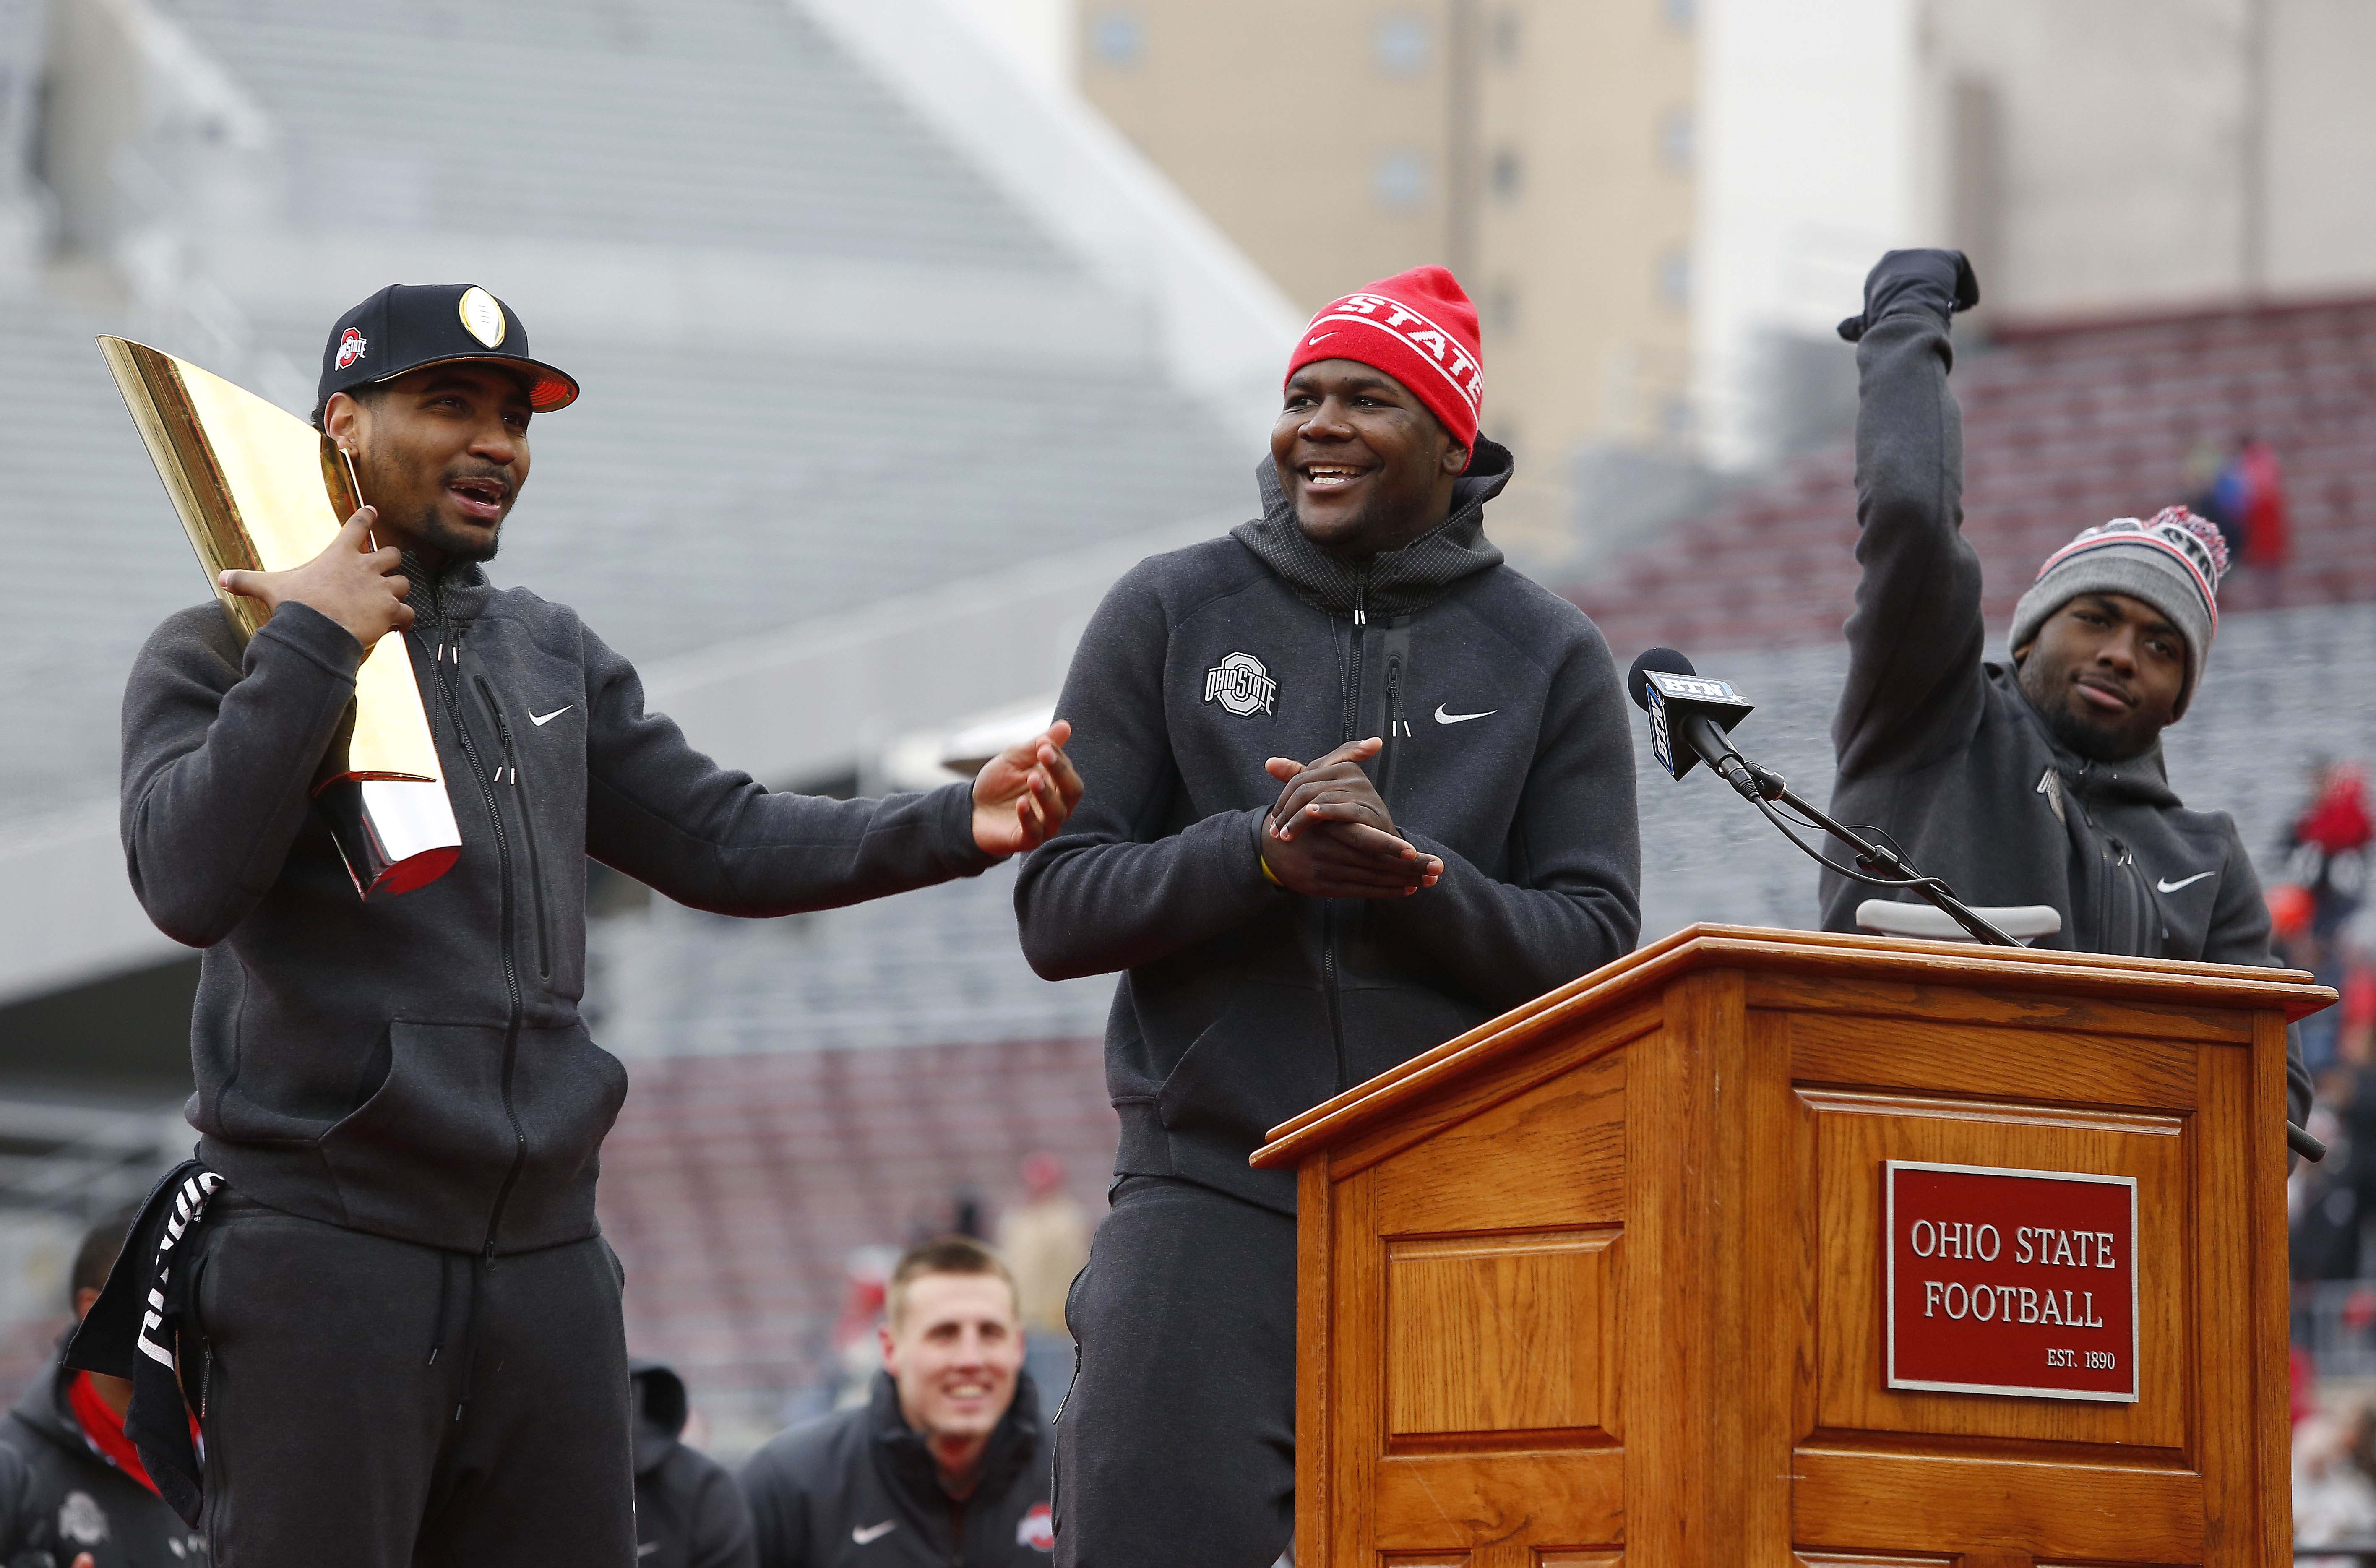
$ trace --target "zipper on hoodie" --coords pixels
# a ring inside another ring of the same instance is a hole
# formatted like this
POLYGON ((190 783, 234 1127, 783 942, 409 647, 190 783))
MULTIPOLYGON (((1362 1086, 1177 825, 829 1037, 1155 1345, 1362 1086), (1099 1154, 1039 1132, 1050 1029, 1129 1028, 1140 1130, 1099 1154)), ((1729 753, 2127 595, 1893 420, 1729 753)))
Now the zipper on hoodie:
MULTIPOLYGON (((485 767, 453 691, 446 668, 446 647, 441 635, 437 658, 433 662, 442 704, 454 727, 492 824, 497 848, 500 888, 500 954, 508 1005, 500 1077, 501 1102, 515 1142, 513 1157, 491 1208, 483 1249, 485 1259, 493 1259, 501 1218, 526 1159, 526 1139, 513 1099, 513 1084, 524 1005, 515 954, 515 900, 512 859, 500 806, 485 767)), ((446 624, 442 610, 442 589, 434 580, 431 587, 432 610, 441 628, 446 624)), ((453 636, 452 660, 457 676, 462 639, 457 628, 453 636)))
POLYGON ((499 782, 508 782, 518 808, 517 820, 526 855, 537 946, 539 978, 549 980, 552 973, 550 937, 540 851, 532 816, 518 775, 517 750, 507 719, 492 686, 483 675, 475 672, 471 678, 496 727, 504 755, 499 782))
MULTIPOLYGON (((1344 1030, 1337 935, 1337 900, 1323 900, 1323 975, 1334 1058, 1336 1092, 1341 1093, 1350 1087, 1344 1030)), ((1358 738, 1362 675, 1363 642, 1367 623, 1365 599, 1368 565, 1354 568, 1352 622, 1348 629, 1349 654, 1348 659, 1342 740, 1348 742, 1358 738)))
POLYGON ((1396 765, 1401 752, 1400 738, 1410 734, 1408 726, 1402 717, 1402 682, 1404 659, 1400 653, 1391 651, 1385 659, 1384 700, 1386 721, 1384 751, 1380 759, 1377 787, 1380 797, 1393 809, 1392 783, 1396 773, 1396 765))

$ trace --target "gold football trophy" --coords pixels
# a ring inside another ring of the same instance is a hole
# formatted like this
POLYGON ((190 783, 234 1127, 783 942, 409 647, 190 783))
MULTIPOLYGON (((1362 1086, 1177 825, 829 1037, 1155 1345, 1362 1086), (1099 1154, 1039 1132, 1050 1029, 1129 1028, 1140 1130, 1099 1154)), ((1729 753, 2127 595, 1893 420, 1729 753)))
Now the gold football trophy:
MULTIPOLYGON (((99 344, 222 609, 243 640, 253 636, 269 613, 260 602, 223 590, 218 577, 226 569, 270 572, 296 567, 319 555, 362 503, 350 461, 327 436, 276 406, 189 362, 121 338, 101 336, 99 344)), ((436 879, 456 863, 461 842, 420 692, 401 635, 381 637, 359 668, 353 703, 313 789, 360 896, 373 901, 408 892, 436 879)))

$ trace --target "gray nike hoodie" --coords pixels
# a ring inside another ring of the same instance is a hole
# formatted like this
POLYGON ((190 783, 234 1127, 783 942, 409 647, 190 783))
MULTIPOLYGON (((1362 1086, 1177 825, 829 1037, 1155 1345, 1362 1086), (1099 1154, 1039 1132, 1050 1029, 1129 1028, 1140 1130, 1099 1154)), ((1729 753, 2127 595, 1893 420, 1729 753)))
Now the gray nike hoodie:
POLYGON ((401 636, 422 694, 464 844, 454 869, 422 889, 370 905, 360 901, 308 788, 350 703, 362 649, 340 625, 304 605, 284 605, 244 649, 215 603, 175 613, 152 636, 134 665, 125 701, 121 829, 134 890, 160 931, 205 952, 191 1028, 198 1155, 241 1194, 274 1208, 404 1241, 495 1256, 594 1235, 597 1151, 626 1093, 625 1070, 591 1039, 582 1018, 586 859, 589 855, 694 908, 752 917, 841 905, 979 872, 991 861, 973 842, 969 787, 849 802, 771 791, 695 751, 671 719, 647 710, 636 670, 565 608, 521 588, 494 589, 474 565, 435 576, 409 563, 417 623, 401 636))
POLYGON ((1353 568, 1306 541, 1268 459, 1259 468, 1264 516, 1224 537, 1142 562, 1109 592, 1080 642, 1057 710, 1076 726, 1071 751, 1087 791, 1063 831, 1026 860, 1015 895, 1027 956, 1049 979, 1123 971, 1106 1033, 1107 1087, 1123 1123, 1117 1173, 1182 1177, 1289 1213, 1295 1207, 1294 1172, 1252 1170, 1245 1162, 1268 1129, 1306 1108, 1631 950, 1638 931, 1639 843, 1628 712, 1606 641, 1581 612, 1510 568, 1482 535, 1483 509, 1512 472, 1507 450, 1482 441, 1446 524, 1410 545, 1353 568), (1435 887, 1390 901, 1305 899, 1266 881, 1258 856, 1260 824, 1280 788, 1264 770, 1269 756, 1313 760, 1348 740, 1374 735, 1386 746, 1368 768, 1404 837, 1446 867, 1435 887))
MULTIPOLYGON (((1847 629, 1850 667, 1832 728, 1838 767, 1831 811, 1845 823, 1880 826, 1919 870, 1943 879, 1976 906, 2050 905, 2061 915, 2062 930, 2037 945, 2079 951, 2271 966, 2270 920, 2253 868, 2229 814, 2187 810, 2168 783, 2160 747, 2117 765, 2087 761, 2061 745, 2024 694, 2014 669, 1985 660, 1979 559, 1961 532, 1961 413, 1946 383, 1953 362, 1948 296, 1936 279, 1907 277, 1876 298, 1857 351, 1860 380, 1857 460, 1861 578, 1847 629)), ((1820 874, 1824 929, 1855 931, 1855 907, 1874 891, 1825 872, 1820 874)), ((2288 1113, 2299 1124, 2311 1099, 2296 1033, 2289 1031, 2288 1113)))

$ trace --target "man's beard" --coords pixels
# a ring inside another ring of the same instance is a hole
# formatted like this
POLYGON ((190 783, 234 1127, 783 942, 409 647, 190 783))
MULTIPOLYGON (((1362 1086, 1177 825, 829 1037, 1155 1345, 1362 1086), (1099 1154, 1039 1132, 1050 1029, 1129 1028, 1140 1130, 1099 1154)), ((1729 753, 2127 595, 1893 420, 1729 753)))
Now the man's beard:
POLYGON ((462 535, 450 528, 439 513, 438 505, 433 502, 425 507, 410 530, 414 539, 442 553, 448 561, 482 563, 493 559, 500 551, 501 523, 482 540, 475 535, 462 535))
POLYGON ((2132 742, 2131 739, 2092 722, 2073 709, 2068 688, 2051 694, 2042 693, 2033 685, 2024 671, 2020 683, 2025 695, 2045 723, 2050 734, 2064 748, 2093 763, 2117 763, 2129 761, 2151 749, 2155 737, 2148 737, 2141 746, 2132 742))

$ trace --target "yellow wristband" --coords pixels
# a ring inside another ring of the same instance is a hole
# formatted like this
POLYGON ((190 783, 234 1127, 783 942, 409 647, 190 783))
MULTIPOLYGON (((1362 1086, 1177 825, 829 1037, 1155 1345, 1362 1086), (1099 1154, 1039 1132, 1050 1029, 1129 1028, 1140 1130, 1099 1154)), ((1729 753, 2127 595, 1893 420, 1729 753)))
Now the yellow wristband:
POLYGON ((1258 852, 1258 862, 1264 876, 1273 886, 1285 887, 1276 875, 1268 865, 1266 860, 1258 852))

